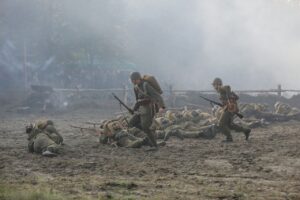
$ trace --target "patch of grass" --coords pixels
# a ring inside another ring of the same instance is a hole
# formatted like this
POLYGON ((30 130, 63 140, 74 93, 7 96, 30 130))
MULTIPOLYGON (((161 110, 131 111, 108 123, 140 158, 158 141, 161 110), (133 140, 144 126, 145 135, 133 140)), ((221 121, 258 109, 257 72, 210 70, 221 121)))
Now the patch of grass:
POLYGON ((68 198, 63 197, 60 195, 50 190, 42 189, 36 189, 32 188, 30 189, 26 189, 20 188, 16 186, 12 186, 0 185, 0 200, 65 200, 68 198))

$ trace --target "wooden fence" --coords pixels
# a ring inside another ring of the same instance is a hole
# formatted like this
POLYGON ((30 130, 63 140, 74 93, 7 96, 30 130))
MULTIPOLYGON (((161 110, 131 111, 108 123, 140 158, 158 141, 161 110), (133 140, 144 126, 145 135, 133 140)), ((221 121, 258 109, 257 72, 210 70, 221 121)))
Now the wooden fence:
MULTIPOLYGON (((122 88, 102 89, 65 89, 55 88, 54 91, 65 92, 95 92, 110 93, 115 92, 123 95, 121 97, 127 105, 128 101, 131 91, 132 93, 132 88, 130 88, 127 85, 122 88)), ((234 90, 236 93, 241 94, 274 94, 280 97, 286 92, 300 93, 300 90, 294 89, 282 89, 281 85, 277 85, 277 89, 261 90, 234 90)), ((217 93, 213 90, 176 90, 171 86, 167 89, 163 91, 165 91, 165 95, 171 102, 175 102, 176 97, 180 95, 185 95, 191 93, 197 93, 202 94, 200 93, 209 94, 213 94, 217 93)))

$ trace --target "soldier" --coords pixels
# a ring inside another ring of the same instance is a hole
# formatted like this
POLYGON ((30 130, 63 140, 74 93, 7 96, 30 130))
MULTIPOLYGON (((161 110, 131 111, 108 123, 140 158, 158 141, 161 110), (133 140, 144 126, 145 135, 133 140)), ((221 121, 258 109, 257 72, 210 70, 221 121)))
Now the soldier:
MULTIPOLYGON (((106 122, 103 127, 102 133, 99 139, 100 143, 103 144, 109 144, 116 145, 120 147, 135 148, 139 148, 143 146, 144 145, 148 145, 149 143, 149 139, 147 138, 145 133, 139 129, 135 127, 129 128, 130 129, 125 129, 121 123, 119 121, 115 120, 111 120, 111 121, 106 122)), ((162 143, 159 145, 163 145, 166 143, 162 143)))
POLYGON ((185 110, 181 112, 183 113, 182 114, 184 121, 191 121, 195 123, 197 123, 201 120, 201 116, 200 116, 199 112, 198 112, 194 110, 185 110))
POLYGON ((170 110, 166 111, 165 116, 165 117, 173 123, 177 123, 175 124, 183 122, 184 120, 182 115, 181 112, 177 111, 173 111, 170 110))
POLYGON ((53 121, 49 120, 45 120, 47 121, 40 121, 35 125, 30 124, 30 125, 26 127, 26 132, 28 135, 28 148, 29 152, 42 154, 44 156, 56 156, 59 152, 61 148, 61 144, 63 143, 63 139, 62 137, 57 131, 54 127, 53 121))
POLYGON ((155 129, 155 135, 157 139, 164 139, 162 140, 166 141, 172 136, 178 137, 179 139, 183 139, 179 132, 175 132, 167 128, 175 124, 168 119, 164 117, 159 117, 154 119, 154 123, 151 125, 156 127, 152 128, 155 129))
POLYGON ((56 129, 52 120, 41 120, 36 123, 36 127, 41 130, 46 132, 49 137, 58 144, 63 144, 63 138, 56 129))
POLYGON ((150 129, 151 124, 152 126, 153 119, 157 111, 162 113, 165 108, 165 105, 163 100, 157 87, 155 89, 153 84, 152 84, 144 78, 142 78, 139 72, 133 72, 130 76, 131 80, 134 85, 134 90, 136 98, 136 103, 133 110, 136 111, 132 117, 129 122, 129 127, 135 127, 139 128, 146 133, 152 146, 157 147, 156 139, 154 133, 154 131, 150 129))
POLYGON ((269 109, 267 109, 267 105, 256 103, 248 103, 246 104, 240 104, 240 112, 246 117, 250 117, 254 116, 254 117, 259 115, 259 113, 264 112, 265 112, 269 109))
POLYGON ((292 107, 288 104, 277 101, 274 105, 275 113, 275 114, 290 115, 294 115, 299 113, 300 112, 298 108, 292 107))
POLYGON ((221 132, 226 136, 226 140, 223 141, 226 142, 232 142, 233 140, 231 133, 231 130, 235 130, 237 132, 243 132, 245 135, 245 139, 248 140, 251 130, 252 129, 241 127, 234 123, 233 122, 234 115, 238 112, 238 108, 237 104, 238 96, 233 92, 231 90, 230 86, 223 86, 222 80, 219 78, 215 78, 212 84, 214 88, 220 95, 220 99, 223 105, 221 115, 218 124, 219 127, 221 132))
POLYGON ((173 124, 170 120, 165 117, 159 117, 154 119, 154 124, 153 122, 152 126, 156 126, 152 129, 159 130, 163 130, 169 126, 173 124))
POLYGON ((171 136, 175 136, 181 139, 187 138, 206 139, 214 139, 218 131, 216 126, 213 123, 212 125, 208 125, 199 127, 186 127, 183 125, 174 125, 170 126, 165 130, 166 134, 164 139, 165 141, 171 136))

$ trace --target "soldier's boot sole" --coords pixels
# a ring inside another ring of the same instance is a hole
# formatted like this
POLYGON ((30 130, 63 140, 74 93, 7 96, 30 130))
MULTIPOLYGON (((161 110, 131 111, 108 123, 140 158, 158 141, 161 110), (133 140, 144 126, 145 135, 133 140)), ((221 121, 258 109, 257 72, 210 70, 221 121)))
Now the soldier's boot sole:
POLYGON ((42 154, 42 156, 49 157, 56 157, 57 155, 57 154, 47 150, 48 151, 44 151, 42 154))

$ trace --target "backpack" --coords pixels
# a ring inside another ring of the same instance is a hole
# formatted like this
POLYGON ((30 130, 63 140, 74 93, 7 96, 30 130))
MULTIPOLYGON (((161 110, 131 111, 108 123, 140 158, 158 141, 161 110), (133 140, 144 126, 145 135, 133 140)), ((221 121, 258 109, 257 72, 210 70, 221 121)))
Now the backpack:
POLYGON ((148 75, 144 75, 142 78, 143 80, 147 82, 160 94, 164 93, 163 92, 158 82, 154 76, 148 75))

